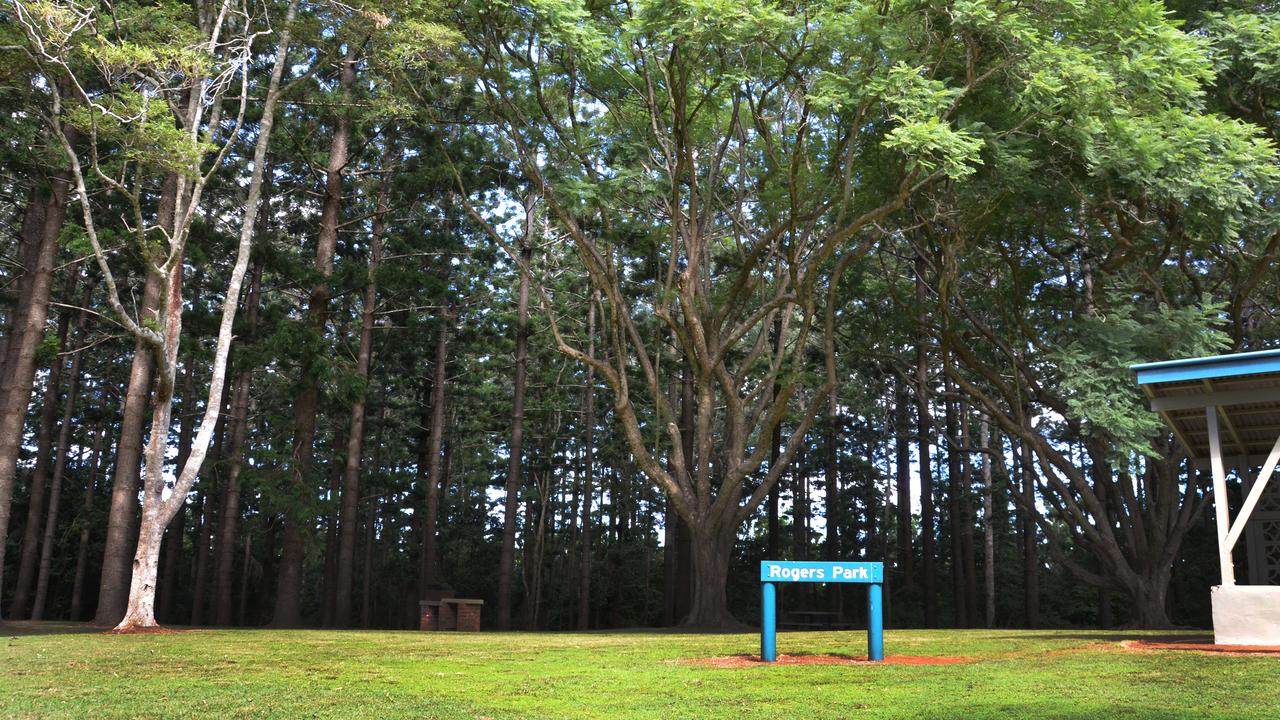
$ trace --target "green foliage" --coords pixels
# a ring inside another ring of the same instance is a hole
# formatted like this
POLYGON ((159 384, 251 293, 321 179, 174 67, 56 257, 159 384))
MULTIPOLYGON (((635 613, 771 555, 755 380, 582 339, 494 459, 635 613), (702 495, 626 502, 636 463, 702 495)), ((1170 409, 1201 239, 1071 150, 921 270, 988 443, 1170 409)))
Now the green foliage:
POLYGON ((1202 21, 1204 31, 1212 38, 1215 69, 1220 73, 1228 74, 1229 79, 1243 81, 1260 89, 1277 87, 1280 83, 1280 12, 1257 11, 1249 12, 1231 12, 1206 12, 1202 21))
MULTIPOLYGON (((1239 213, 1255 202, 1259 187, 1273 185, 1280 176, 1274 160, 1274 148, 1270 141, 1259 137, 1256 127, 1223 116, 1169 110, 1154 115, 1136 116, 1114 115, 1110 121, 1098 123, 1088 130, 1089 144, 1086 153, 1095 172, 1114 175, 1131 186, 1143 188, 1152 193, 1189 204, 1193 212, 1210 213, 1217 217, 1238 218, 1239 213)), ((1236 225, 1228 220, 1228 231, 1236 225)))
POLYGON ((1149 440, 1161 432, 1161 419, 1146 407, 1145 398, 1136 386, 1130 365, 1149 361, 1210 356, 1229 349, 1229 338, 1219 329, 1225 304, 1204 297, 1199 304, 1175 307, 1162 304, 1151 309, 1132 302, 1133 297, 1115 296, 1106 305, 1107 311, 1074 322, 1068 334, 1074 338, 1063 343, 1047 358, 1053 363, 1060 388, 1073 417, 1083 421, 1088 434, 1101 433, 1113 440, 1115 457, 1120 459, 1134 452, 1156 457, 1149 440))
POLYGON ((60 347, 58 335, 56 331, 51 329, 43 335, 40 342, 36 348, 36 367, 47 367, 58 361, 58 354, 60 347))
POLYGON ((108 174, 116 174, 129 163, 139 163, 157 173, 171 172, 193 177, 200 172, 200 163, 213 148, 212 144, 198 140, 193 143, 190 134, 175 126, 170 109, 162 101, 146 92, 122 88, 92 106, 76 105, 66 111, 65 121, 87 135, 94 134, 99 140, 115 146, 120 152, 105 165, 108 174))
POLYGON ((983 141, 964 130, 957 130, 942 117, 963 93, 962 89, 948 86, 942 82, 928 77, 925 68, 898 64, 872 86, 891 109, 893 120, 898 124, 885 138, 884 145, 911 157, 926 173, 940 168, 950 179, 959 179, 974 172, 983 141))

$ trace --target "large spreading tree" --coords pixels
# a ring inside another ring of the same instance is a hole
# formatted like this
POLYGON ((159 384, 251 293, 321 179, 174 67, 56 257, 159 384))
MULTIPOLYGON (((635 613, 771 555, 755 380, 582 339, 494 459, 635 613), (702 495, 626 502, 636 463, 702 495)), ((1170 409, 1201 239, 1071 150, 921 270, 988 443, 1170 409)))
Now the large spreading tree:
POLYGON ((1203 48, 1169 24, 1158 3, 915 3, 655 1, 605 5, 539 0, 519 5, 493 5, 481 11, 471 37, 494 125, 491 132, 506 145, 529 187, 541 195, 556 237, 570 245, 603 301, 608 357, 594 357, 560 336, 560 350, 590 365, 608 383, 632 459, 666 494, 693 534, 694 600, 685 622, 696 625, 729 625, 724 587, 736 535, 787 468, 835 384, 834 372, 815 371, 809 354, 824 351, 832 365, 832 313, 824 313, 826 290, 838 286, 843 271, 885 241, 919 225, 910 208, 919 196, 987 172, 1012 174, 1056 151, 1043 135, 1088 136, 1081 163, 1089 170, 1118 162, 1099 151, 1134 143, 1134 126, 1193 123, 1187 99, 1207 80, 1203 48), (676 408, 667 390, 678 377, 692 385, 692 408, 676 408), (791 413, 782 453, 768 464, 771 434, 791 413), (1079 124, 1083 95, 1090 116, 1118 121, 1079 124))

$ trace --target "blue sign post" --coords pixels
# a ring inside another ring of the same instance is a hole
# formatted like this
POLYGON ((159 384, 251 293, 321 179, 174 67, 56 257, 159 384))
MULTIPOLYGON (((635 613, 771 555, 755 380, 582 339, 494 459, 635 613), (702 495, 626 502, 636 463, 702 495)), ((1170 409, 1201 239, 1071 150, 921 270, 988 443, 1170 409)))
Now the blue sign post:
POLYGON ((762 598, 761 659, 766 662, 776 662, 776 623, 777 583, 804 582, 827 583, 859 583, 868 585, 868 658, 873 661, 883 661, 883 562, 800 562, 761 561, 762 598))

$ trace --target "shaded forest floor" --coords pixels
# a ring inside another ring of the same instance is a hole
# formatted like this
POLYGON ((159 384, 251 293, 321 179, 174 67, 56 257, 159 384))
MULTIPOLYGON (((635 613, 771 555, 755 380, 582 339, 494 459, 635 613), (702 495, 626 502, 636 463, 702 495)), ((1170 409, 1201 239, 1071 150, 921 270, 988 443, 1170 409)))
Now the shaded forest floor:
MULTIPOLYGON (((1177 650, 1135 650, 1131 640, 1156 637, 1165 641, 1204 635, 1077 631, 888 631, 885 644, 889 655, 964 658, 966 663, 937 665, 713 664, 696 661, 758 653, 756 634, 591 633, 473 634, 363 631, 191 630, 171 634, 114 636, 69 623, 11 623, 0 628, 0 717, 83 717, 584 718, 595 717, 650 718, 970 718, 1044 717, 1061 718, 1274 718, 1280 703, 1280 657, 1224 656, 1177 650)), ((865 652, 865 633, 781 633, 778 652, 789 655, 856 655, 865 652)))

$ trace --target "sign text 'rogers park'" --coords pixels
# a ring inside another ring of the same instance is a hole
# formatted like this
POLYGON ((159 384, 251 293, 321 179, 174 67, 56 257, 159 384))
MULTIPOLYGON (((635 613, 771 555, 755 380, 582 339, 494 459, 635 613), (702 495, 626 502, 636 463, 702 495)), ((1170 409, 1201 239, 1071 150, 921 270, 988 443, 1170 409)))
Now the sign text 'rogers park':
POLYGON ((760 581, 765 582, 874 583, 883 583, 883 563, 875 562, 813 562, 791 561, 763 561, 761 565, 760 581))

